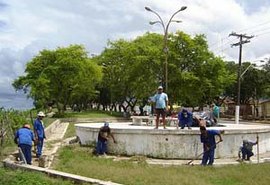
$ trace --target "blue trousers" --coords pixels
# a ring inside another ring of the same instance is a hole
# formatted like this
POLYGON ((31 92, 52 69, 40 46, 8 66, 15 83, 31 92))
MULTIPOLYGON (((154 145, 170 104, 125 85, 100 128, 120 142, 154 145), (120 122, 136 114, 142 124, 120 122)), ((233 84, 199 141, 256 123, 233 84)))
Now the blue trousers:
POLYGON ((28 165, 29 163, 31 166, 32 156, 31 150, 32 146, 24 144, 20 144, 19 146, 21 149, 24 156, 28 165))
POLYGON ((241 148, 242 154, 242 159, 245 160, 250 160, 250 157, 254 155, 252 151, 249 150, 244 147, 241 148))
POLYGON ((186 123, 179 122, 179 126, 180 126, 182 130, 185 126, 191 127, 192 126, 192 122, 184 122, 186 123))
POLYGON ((36 157, 37 155, 38 159, 42 154, 43 145, 44 141, 44 138, 38 138, 37 149, 36 157))
POLYGON ((107 153, 107 141, 98 141, 97 144, 97 149, 96 147, 97 153, 97 154, 102 155, 106 153, 107 153))
POLYGON ((214 159, 215 149, 211 149, 209 150, 204 152, 202 160, 201 165, 212 165, 214 163, 214 159))

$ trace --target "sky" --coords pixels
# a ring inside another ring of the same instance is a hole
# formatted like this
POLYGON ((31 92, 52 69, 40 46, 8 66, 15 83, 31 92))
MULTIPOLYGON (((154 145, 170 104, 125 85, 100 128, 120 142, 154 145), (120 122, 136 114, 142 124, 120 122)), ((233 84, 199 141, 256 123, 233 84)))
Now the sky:
POLYGON ((187 6, 186 10, 180 12, 175 16, 175 20, 181 20, 181 23, 170 23, 169 32, 183 31, 193 36, 197 34, 205 34, 211 51, 226 60, 238 61, 239 48, 230 46, 240 40, 236 37, 229 37, 230 33, 235 32, 241 34, 254 35, 250 43, 243 45, 243 61, 254 61, 264 59, 270 56, 270 0, 264 0, 150 0, 50 0, 0 0, 0 107, 20 109, 27 109, 32 107, 32 101, 26 97, 23 93, 15 91, 11 84, 19 76, 24 74, 26 63, 30 61, 32 57, 38 54, 42 49, 54 49, 58 47, 63 47, 73 44, 83 44, 89 53, 89 55, 101 53, 106 46, 109 40, 116 40, 121 38, 131 40, 147 32, 164 34, 162 28, 159 24, 150 25, 148 21, 157 21, 157 16, 143 8, 146 6, 159 13, 166 25, 171 15, 183 6, 187 6))

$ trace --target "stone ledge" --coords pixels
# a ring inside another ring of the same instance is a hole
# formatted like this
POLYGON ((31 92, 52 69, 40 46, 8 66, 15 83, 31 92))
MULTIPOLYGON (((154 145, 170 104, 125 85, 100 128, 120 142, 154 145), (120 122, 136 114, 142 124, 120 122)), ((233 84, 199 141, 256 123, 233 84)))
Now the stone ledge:
POLYGON ((3 161, 4 167, 14 169, 19 169, 31 171, 35 171, 47 174, 49 176, 55 177, 59 177, 64 179, 73 181, 77 183, 90 183, 96 185, 120 185, 122 184, 115 183, 108 181, 104 181, 96 179, 86 177, 63 172, 60 171, 43 168, 30 165, 22 164, 17 164, 9 159, 8 158, 3 161))
POLYGON ((104 123, 102 122, 108 121, 112 123, 115 122, 122 122, 131 121, 131 119, 119 117, 115 118, 113 117, 111 118, 61 118, 61 122, 74 122, 78 123, 85 122, 91 123, 93 122, 97 122, 104 123))

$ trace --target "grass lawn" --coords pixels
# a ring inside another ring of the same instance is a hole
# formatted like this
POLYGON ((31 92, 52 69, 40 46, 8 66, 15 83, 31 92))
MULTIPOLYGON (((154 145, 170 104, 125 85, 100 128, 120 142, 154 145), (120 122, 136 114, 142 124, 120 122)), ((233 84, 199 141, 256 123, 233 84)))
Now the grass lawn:
MULTIPOLYGON (((268 176, 268 172, 270 169, 270 164, 251 165, 247 164, 239 165, 231 165, 220 167, 183 166, 172 166, 166 167, 159 165, 149 165, 143 160, 134 161, 134 157, 126 161, 120 161, 116 162, 111 159, 99 158, 92 155, 92 149, 87 147, 81 147, 77 145, 73 145, 62 148, 59 152, 59 155, 54 166, 55 169, 67 172, 98 179, 116 182, 118 183, 132 185, 176 185, 180 184, 187 185, 260 185, 270 185, 270 176, 268 176)), ((70 124, 65 137, 70 137, 75 135, 74 123, 70 123, 70 124)), ((94 113, 88 113, 92 115, 94 113)))
POLYGON ((113 161, 112 159, 100 158, 92 155, 91 149, 86 147, 81 147, 77 145, 71 145, 73 146, 68 146, 61 149, 56 163, 54 166, 55 169, 88 177, 111 181, 124 184, 133 185, 201 185, 269 185, 270 181, 270 177, 268 174, 270 170, 270 164, 251 165, 247 164, 239 165, 231 165, 220 167, 183 166, 173 166, 149 165, 143 160, 139 160, 135 162, 132 157, 130 160, 122 161, 113 161))
POLYGON ((0 167, 0 184, 3 185, 70 185, 74 184, 70 181, 62 180, 63 179, 50 178, 47 176, 41 173, 35 172, 31 172, 19 170, 13 170, 5 169, 0 167))
POLYGON ((75 125, 75 123, 70 122, 67 130, 65 134, 64 138, 67 138, 76 136, 75 125))
POLYGON ((107 118, 118 117, 122 117, 122 113, 118 112, 113 112, 111 113, 107 111, 97 111, 93 110, 91 111, 75 112, 67 112, 65 113, 65 117, 76 118, 107 118))
MULTIPOLYGON (((46 117, 42 120, 43 122, 45 127, 47 127, 57 119, 55 118, 50 118, 46 117)), ((33 130, 33 126, 31 129, 33 130)), ((35 120, 35 119, 34 118, 34 120, 35 120)))

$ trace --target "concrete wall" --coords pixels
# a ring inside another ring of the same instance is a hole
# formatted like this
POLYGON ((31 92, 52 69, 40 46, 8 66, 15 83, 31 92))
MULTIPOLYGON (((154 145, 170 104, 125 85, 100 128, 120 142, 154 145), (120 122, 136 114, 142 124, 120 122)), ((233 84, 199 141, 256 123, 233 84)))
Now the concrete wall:
MULTIPOLYGON (((179 130, 168 130, 170 129, 165 130, 161 129, 157 130, 151 129, 135 129, 117 128, 113 128, 112 131, 118 143, 114 144, 110 139, 108 146, 109 153, 124 155, 144 155, 156 158, 181 159, 189 159, 193 158, 202 152, 202 145, 200 141, 200 134, 199 130, 179 130)), ((264 127, 262 128, 230 130, 232 129, 225 130, 225 134, 223 135, 224 141, 217 146, 216 153, 216 158, 224 158, 237 157, 239 148, 241 146, 244 139, 255 140, 258 133, 259 139, 260 153, 264 153, 270 151, 270 127, 264 127)), ((81 144, 86 145, 96 142, 99 128, 89 127, 83 124, 76 124, 76 132, 81 142, 81 144)), ((256 145, 254 148, 254 152, 256 155, 256 145)))
POLYGON ((265 102, 261 104, 262 114, 261 116, 264 118, 270 117, 270 101, 266 102, 265 102))

